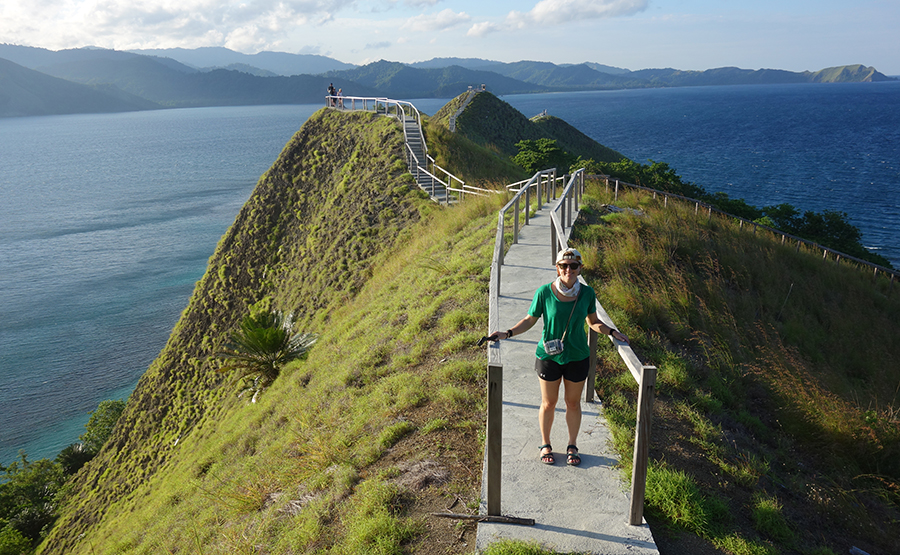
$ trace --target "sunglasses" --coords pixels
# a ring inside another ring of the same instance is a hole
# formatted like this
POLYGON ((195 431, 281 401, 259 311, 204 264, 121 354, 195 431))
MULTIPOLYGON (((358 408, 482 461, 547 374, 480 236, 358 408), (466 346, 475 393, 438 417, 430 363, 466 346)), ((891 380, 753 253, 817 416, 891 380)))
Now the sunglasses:
POLYGON ((581 265, 577 263, 568 264, 564 263, 560 263, 559 262, 558 267, 563 270, 569 269, 570 270, 577 270, 581 265))

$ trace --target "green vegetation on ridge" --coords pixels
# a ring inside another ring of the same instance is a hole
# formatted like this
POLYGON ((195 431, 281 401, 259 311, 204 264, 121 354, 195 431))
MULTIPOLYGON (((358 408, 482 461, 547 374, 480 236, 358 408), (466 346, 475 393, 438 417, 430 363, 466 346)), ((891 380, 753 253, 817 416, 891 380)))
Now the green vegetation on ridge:
MULTIPOLYGON (((705 539, 712 553, 844 553, 853 545, 871 553, 890 552, 900 529, 900 426, 898 419, 898 366, 885 363, 900 355, 895 337, 900 331, 900 300, 887 279, 876 280, 852 266, 823 262, 820 255, 781 244, 775 237, 742 229, 732 218, 696 214, 691 203, 664 202, 646 193, 620 191, 617 204, 640 212, 607 213, 613 194, 601 184, 591 188, 571 242, 585 255, 587 282, 595 285, 602 302, 609 302, 615 322, 629 331, 638 352, 659 367, 647 496, 647 514, 663 553, 699 552, 660 523, 705 539)), ((625 470, 631 469, 637 389, 629 374, 620 372, 615 353, 606 351, 596 384, 625 470)))
POLYGON ((865 248, 862 243, 862 235, 859 229, 851 224, 846 213, 826 209, 820 213, 806 210, 802 213, 795 207, 786 203, 773 206, 757 207, 749 204, 742 199, 733 199, 723 192, 710 193, 698 185, 683 181, 667 163, 650 161, 649 165, 636 163, 630 160, 623 160, 615 162, 600 162, 593 160, 586 160, 582 157, 573 163, 572 168, 586 167, 589 173, 602 174, 641 186, 672 193, 701 201, 724 212, 819 244, 842 253, 888 268, 892 268, 891 262, 884 257, 865 248))
MULTIPOLYGON (((302 127, 263 178, 219 246, 166 347, 141 380, 105 448, 64 487, 59 520, 39 548, 38 553, 472 553, 473 525, 439 527, 428 520, 430 510, 476 511, 479 504, 484 416, 484 354, 472 346, 486 329, 488 276, 498 209, 505 194, 440 209, 415 188, 402 160, 402 130, 389 118, 322 109, 302 127), (215 374, 215 354, 249 310, 285 310, 296 314, 299 329, 321 337, 306 359, 289 363, 253 405, 215 374)), ((610 193, 594 181, 572 239, 587 261, 587 279, 641 354, 660 368, 647 507, 662 553, 840 553, 852 545, 874 552, 890 550, 899 531, 897 369, 883 362, 897 359, 900 303, 884 281, 740 229, 734 222, 639 194, 620 194, 619 203, 644 214, 605 213, 610 193)), ((612 348, 603 344, 597 384, 625 470, 633 436, 635 387, 612 348)), ((452 145, 428 143, 444 155, 469 148, 468 138, 455 138, 452 145)), ((545 552, 540 546, 498 546, 496 553, 545 552)), ((451 138, 436 117, 428 141, 451 138)), ((484 161, 490 151, 481 147, 466 160, 484 161)), ((450 159, 445 167, 458 175, 468 170, 450 159)), ((486 179, 501 179, 484 166, 474 168, 486 179)))
MULTIPOLYGON (((463 113, 456 120, 457 133, 464 136, 473 142, 491 150, 502 156, 511 157, 518 153, 516 144, 523 140, 537 140, 545 138, 555 140, 562 149, 576 156, 601 162, 615 162, 626 160, 625 156, 594 141, 561 119, 551 116, 540 116, 530 119, 508 104, 489 92, 480 92, 475 94, 463 113)), ((430 119, 444 125, 449 125, 449 118, 459 109, 466 95, 463 94, 452 100, 430 119)))

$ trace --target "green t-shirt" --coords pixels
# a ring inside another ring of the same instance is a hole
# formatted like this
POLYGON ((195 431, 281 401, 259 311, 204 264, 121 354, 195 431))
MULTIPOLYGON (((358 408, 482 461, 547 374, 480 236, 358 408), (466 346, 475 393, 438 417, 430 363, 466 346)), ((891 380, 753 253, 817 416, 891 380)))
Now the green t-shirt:
POLYGON ((573 313, 572 302, 561 302, 553 292, 550 284, 543 285, 536 292, 528 314, 543 319, 542 340, 537 344, 536 355, 539 359, 550 359, 560 364, 587 359, 590 355, 585 326, 585 317, 596 312, 596 298, 594 290, 582 283, 573 313), (557 355, 547 355, 544 349, 544 341, 562 338, 568 320, 568 331, 565 338, 563 352, 557 355))

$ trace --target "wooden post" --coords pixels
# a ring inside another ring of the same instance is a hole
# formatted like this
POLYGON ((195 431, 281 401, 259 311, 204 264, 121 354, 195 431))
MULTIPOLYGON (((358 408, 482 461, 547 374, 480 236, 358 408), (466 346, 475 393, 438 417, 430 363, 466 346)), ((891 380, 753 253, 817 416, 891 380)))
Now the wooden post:
POLYGON ((550 244, 551 250, 551 255, 550 264, 555 266, 558 246, 557 237, 556 227, 551 220, 551 226, 550 224, 551 232, 551 240, 550 244))
POLYGON ((537 180, 536 195, 536 211, 540 211, 542 207, 542 185, 543 175, 540 175, 537 180))
POLYGON ((586 381, 584 396, 584 403, 592 403, 594 399, 594 392, 597 361, 597 340, 598 334, 593 329, 589 329, 588 333, 590 354, 589 371, 586 381))
POLYGON ((642 525, 648 463, 650 437, 652 426, 653 406, 655 395, 655 384, 658 370, 653 366, 642 366, 641 371, 641 382, 639 386, 636 432, 633 459, 633 465, 631 495, 631 508, 629 518, 629 524, 637 526, 642 525))
POLYGON ((530 186, 526 186, 525 197, 525 225, 529 225, 530 215, 530 186))
POLYGON ((556 172, 555 167, 549 175, 549 180, 550 184, 548 187, 548 192, 547 203, 551 202, 555 197, 556 193, 556 172))
POLYGON ((519 219, 519 208, 520 210, 519 199, 522 197, 518 197, 515 202, 514 209, 514 223, 513 240, 513 244, 518 244, 519 219))
POLYGON ((566 227, 567 215, 567 198, 562 198, 560 202, 560 207, 561 211, 560 216, 560 223, 564 231, 566 227))
POLYGON ((501 470, 502 448, 502 379, 503 371, 502 366, 489 364, 487 388, 488 401, 486 448, 487 458, 487 514, 494 516, 500 515, 501 507, 501 470))
POLYGON ((583 198, 585 186, 585 171, 581 171, 579 177, 579 181, 578 192, 576 196, 576 207, 580 206, 581 200, 583 198))

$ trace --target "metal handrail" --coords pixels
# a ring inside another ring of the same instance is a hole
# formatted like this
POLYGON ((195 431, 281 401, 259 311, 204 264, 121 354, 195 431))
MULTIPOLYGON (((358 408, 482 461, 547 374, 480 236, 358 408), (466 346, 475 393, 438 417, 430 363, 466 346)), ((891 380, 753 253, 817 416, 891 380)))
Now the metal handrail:
MULTIPOLYGON (((629 344, 621 342, 609 336, 619 355, 639 386, 639 392, 633 461, 629 523, 633 525, 641 525, 643 521, 643 510, 649 454, 650 429, 657 371, 655 366, 645 365, 641 362, 629 344)), ((568 247, 568 238, 572 228, 574 213, 584 189, 584 168, 574 173, 563 191, 556 205, 550 210, 551 224, 551 263, 555 263, 557 251, 568 247)), ((593 384, 595 379, 597 332, 589 330, 590 360, 587 384, 593 384)), ((615 328, 613 321, 597 299, 595 306, 599 318, 611 328, 615 328)), ((585 402, 592 402, 594 397, 593 388, 589 385, 585 391, 585 402)), ((579 276, 579 280, 586 284, 583 277, 579 276)))
MULTIPOLYGON (((500 515, 501 452, 502 436, 502 379, 503 369, 500 354, 500 342, 489 342, 487 351, 488 361, 488 397, 487 426, 485 446, 486 456, 486 502, 488 515, 500 515)), ((541 199, 541 187, 545 174, 555 176, 555 169, 536 173, 499 212, 491 269, 489 288, 489 330, 499 329, 500 270, 503 263, 505 235, 505 216, 510 207, 515 207, 514 244, 518 237, 518 226, 519 204, 521 197, 525 194, 525 204, 526 223, 530 209, 530 190, 536 188, 536 198, 541 199)), ((538 199, 538 210, 542 203, 538 199)))
MULTIPOLYGON (((629 524, 642 525, 649 450, 650 427, 657 368, 642 364, 629 345, 610 338, 621 357, 639 385, 638 413, 637 420, 629 524)), ((486 502, 488 515, 500 515, 500 492, 502 428, 502 385, 503 371, 499 342, 489 342, 488 347, 488 404, 486 450, 486 502)), ((545 175, 553 177, 547 181, 547 202, 556 188, 556 169, 537 173, 527 181, 514 184, 521 186, 517 193, 499 212, 489 287, 489 330, 499 329, 499 312, 500 278, 504 255, 505 217, 510 208, 515 207, 513 243, 518 241, 519 200, 525 195, 526 226, 530 209, 530 190, 537 188, 538 207, 543 203, 541 189, 545 175)), ((568 246, 568 235, 571 231, 575 213, 584 190, 584 169, 580 169, 571 176, 564 188, 557 203, 550 209, 552 265, 557 251, 568 246)), ((592 329, 589 335, 591 357, 588 384, 593 384, 596 369, 597 334, 592 329)), ((597 300, 596 306, 599 317, 611 327, 612 320, 597 300)), ((593 401, 594 395, 593 388, 589 386, 585 394, 585 402, 593 401)))
POLYGON ((446 205, 450 203, 449 191, 458 191, 449 185, 455 180, 460 183, 460 187, 466 188, 465 182, 436 164, 434 158, 428 154, 428 149, 422 129, 421 112, 410 102, 378 97, 359 97, 327 95, 325 99, 326 106, 342 110, 358 111, 359 110, 380 113, 399 119, 402 124, 406 123, 408 117, 412 118, 415 122, 422 140, 422 145, 425 155, 424 165, 413 152, 409 144, 406 126, 403 125, 404 139, 408 153, 408 164, 412 173, 418 177, 419 171, 424 172, 433 178, 430 196, 434 197, 434 179, 448 191, 446 198, 446 205), (446 175, 447 183, 435 176, 437 169, 446 175), (429 161, 435 172, 428 172, 429 161), (407 116, 407 107, 411 113, 407 116))
POLYGON ((428 161, 431 163, 432 167, 441 171, 448 177, 448 183, 454 180, 459 182, 461 187, 465 186, 465 182, 451 173, 447 170, 437 165, 435 159, 429 155, 427 155, 428 161))

